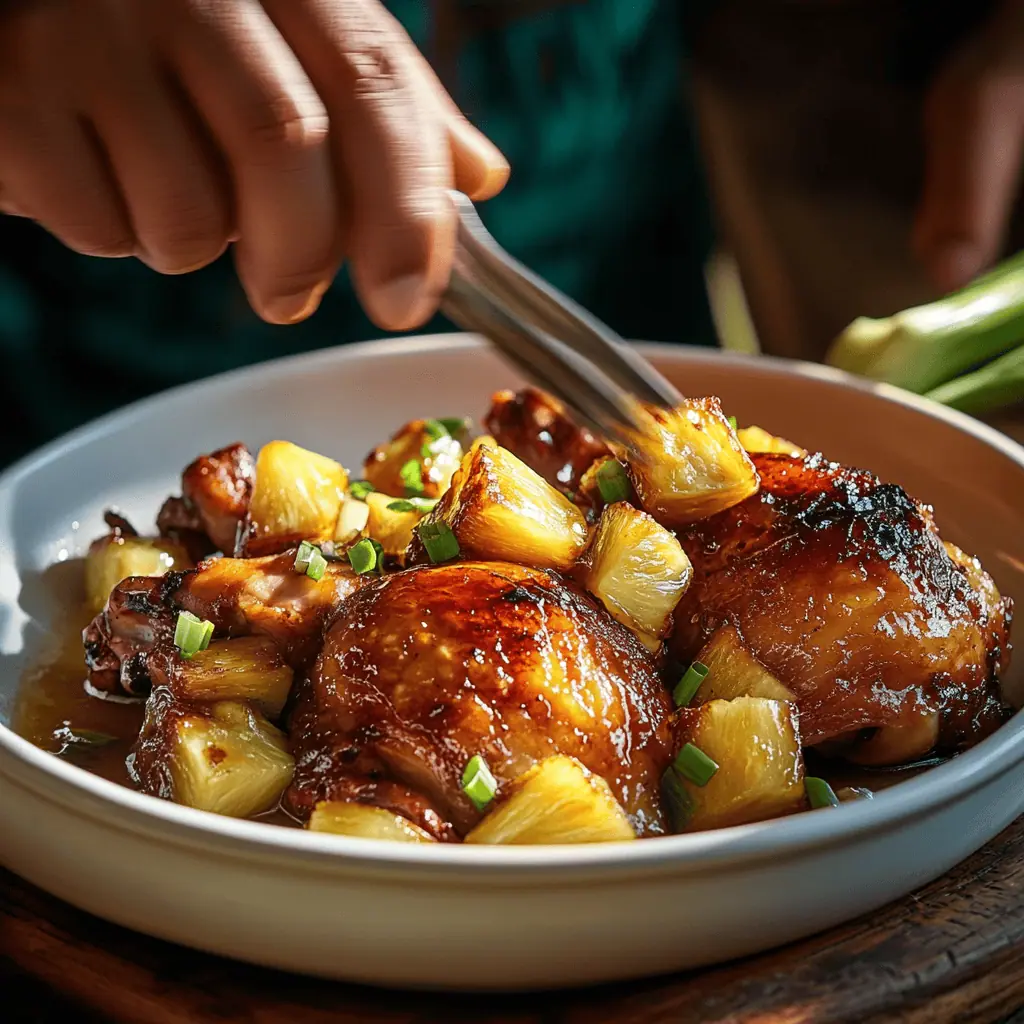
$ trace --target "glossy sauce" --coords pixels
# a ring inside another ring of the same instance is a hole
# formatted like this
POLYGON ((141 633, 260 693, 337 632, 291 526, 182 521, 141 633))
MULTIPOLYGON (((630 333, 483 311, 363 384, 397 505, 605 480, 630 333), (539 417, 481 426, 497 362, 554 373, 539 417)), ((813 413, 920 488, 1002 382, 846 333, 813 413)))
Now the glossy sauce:
MULTIPOLYGON (((124 762, 134 745, 143 721, 145 702, 118 703, 89 695, 84 684, 86 673, 81 633, 92 617, 85 609, 79 609, 55 633, 51 649, 25 674, 18 691, 12 714, 12 729, 37 746, 110 781, 135 789, 124 762), (101 745, 69 745, 60 740, 60 730, 68 728, 113 736, 112 742, 101 745)), ((292 827, 299 824, 283 810, 277 809, 259 817, 259 821, 292 827)))

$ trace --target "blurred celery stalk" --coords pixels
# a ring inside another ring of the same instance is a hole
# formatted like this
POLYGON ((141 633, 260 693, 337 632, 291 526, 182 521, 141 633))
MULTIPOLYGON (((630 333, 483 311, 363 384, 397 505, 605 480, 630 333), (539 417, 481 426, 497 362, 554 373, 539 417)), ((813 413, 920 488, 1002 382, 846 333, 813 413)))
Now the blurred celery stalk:
MULTIPOLYGON (((976 366, 1002 354, 1024 342, 1024 253, 1017 254, 978 278, 964 288, 930 304, 909 309, 884 319, 859 318, 849 325, 834 342, 825 360, 835 367, 921 393, 931 392, 976 366)), ((972 380, 986 373, 985 369, 969 374, 965 380, 972 380)), ((1023 397, 1019 377, 1013 397, 1023 397)), ((958 386, 959 401, 966 401, 965 392, 958 386)), ((983 407, 991 408, 990 399, 983 407)))
POLYGON ((943 404, 973 414, 980 414, 1024 400, 1024 346, 1020 346, 972 373, 957 378, 927 392, 925 396, 943 404))

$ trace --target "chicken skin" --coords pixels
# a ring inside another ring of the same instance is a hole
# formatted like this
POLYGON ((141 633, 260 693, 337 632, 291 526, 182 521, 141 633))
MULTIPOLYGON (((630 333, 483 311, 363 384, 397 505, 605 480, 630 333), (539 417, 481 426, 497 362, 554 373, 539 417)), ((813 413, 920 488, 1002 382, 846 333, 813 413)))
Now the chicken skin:
POLYGON ((481 817, 461 788, 463 770, 474 755, 483 755, 501 787, 552 754, 572 755, 608 783, 640 836, 665 831, 658 784, 671 756, 669 729, 671 702, 647 651, 588 595, 556 574, 503 563, 463 563, 417 568, 375 580, 345 601, 326 637, 324 649, 298 699, 289 729, 298 768, 285 805, 304 819, 320 799, 368 802, 397 812, 443 840, 464 835, 481 817))
POLYGON ((941 540, 929 512, 898 487, 815 456, 803 459, 777 454, 753 455, 762 484, 759 493, 734 507, 688 528, 679 538, 694 567, 694 582, 676 609, 672 652, 684 662, 693 659, 709 636, 724 622, 735 627, 754 656, 797 696, 803 742, 809 746, 836 739, 863 739, 859 731, 883 726, 889 739, 900 730, 911 745, 895 752, 904 760, 936 748, 948 752, 977 741, 1001 723, 1005 716, 997 682, 1008 661, 1011 606, 976 562, 941 540))
POLYGON ((163 577, 129 577, 114 588, 106 607, 85 630, 83 637, 90 685, 95 690, 115 695, 138 695, 148 693, 167 653, 172 650, 177 613, 184 610, 213 623, 218 636, 264 635, 275 642, 290 665, 301 669, 319 653, 323 629, 340 601, 362 583, 347 563, 331 562, 319 582, 294 571, 294 552, 252 559, 210 558, 191 570, 169 573, 163 577))

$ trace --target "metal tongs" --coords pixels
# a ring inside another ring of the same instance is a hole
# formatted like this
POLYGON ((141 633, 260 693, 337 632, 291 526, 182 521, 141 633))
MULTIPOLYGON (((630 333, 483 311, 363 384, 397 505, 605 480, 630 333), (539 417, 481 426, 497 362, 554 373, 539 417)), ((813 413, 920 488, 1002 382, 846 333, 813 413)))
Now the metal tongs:
POLYGON ((486 337, 528 378, 566 404, 596 434, 630 446, 637 432, 643 432, 642 403, 672 409, 683 401, 678 391, 617 334, 506 253, 484 227, 471 200, 455 191, 451 194, 458 214, 457 247, 449 286, 441 304, 441 311, 458 326, 486 337))

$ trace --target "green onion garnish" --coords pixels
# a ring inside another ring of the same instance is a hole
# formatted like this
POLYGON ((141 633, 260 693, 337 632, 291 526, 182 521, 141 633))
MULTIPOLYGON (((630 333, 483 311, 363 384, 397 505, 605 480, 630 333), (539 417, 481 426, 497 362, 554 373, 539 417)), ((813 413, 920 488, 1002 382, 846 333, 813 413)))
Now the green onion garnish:
POLYGON ((429 523, 423 522, 416 528, 417 532, 432 563, 436 564, 456 558, 460 553, 460 547, 457 539, 447 524, 442 522, 436 523, 429 523))
POLYGON ((429 419, 424 422, 424 432, 431 440, 435 441, 449 435, 449 431, 442 420, 436 419, 429 419))
POLYGON ((294 562, 294 567, 296 571, 304 574, 307 572, 315 547, 310 541, 302 541, 297 550, 294 562))
POLYGON ((363 480, 351 482, 349 489, 349 493, 354 499, 365 501, 368 494, 375 492, 374 486, 367 481, 363 480))
POLYGON ((361 576, 382 568, 384 555, 382 546, 376 541, 371 538, 365 538, 350 548, 348 552, 348 558, 355 572, 361 576))
POLYGON ((316 581, 321 580, 327 567, 327 560, 319 547, 308 541, 304 541, 298 547, 294 562, 294 567, 296 571, 303 574, 316 581))
POLYGON ((437 504, 439 499, 421 498, 415 498, 411 499, 399 499, 388 504, 387 509, 391 511, 400 512, 430 512, 437 504))
POLYGON ((733 416, 728 417, 728 421, 731 427, 734 431, 738 429, 738 422, 737 417, 733 416))
POLYGON ((199 652, 207 648, 214 631, 214 624, 208 620, 201 620, 190 612, 186 611, 180 611, 177 619, 173 642, 184 658, 189 659, 199 652))
POLYGON ((662 776, 662 793, 671 826, 675 832, 682 832, 688 823, 693 811, 693 800, 675 769, 671 767, 662 776))
POLYGON ((499 785, 481 755, 474 755, 467 764, 462 777, 462 788, 478 811, 483 811, 493 800, 499 785))
POLYGON ((422 495, 424 488, 422 477, 422 468, 420 463, 415 460, 410 460, 403 465, 400 471, 400 476, 406 491, 406 496, 415 496, 422 495))
POLYGON ((805 791, 809 802, 812 809, 839 806, 840 802, 829 783, 819 777, 806 777, 805 782, 805 791))
POLYGON ((689 706, 693 698, 709 672, 708 667, 699 662, 695 662, 690 665, 672 693, 676 707, 685 707, 689 706))
POLYGON ((443 417, 437 421, 443 426, 449 435, 456 437, 465 432, 468 428, 468 420, 463 417, 443 417))
POLYGON ((607 460, 597 471, 597 483, 602 499, 606 504, 610 504, 627 499, 630 493, 630 484, 624 467, 616 460, 607 460))
POLYGON ((314 581, 320 581, 322 578, 327 568, 327 561, 319 548, 314 546, 308 565, 305 571, 307 576, 314 581))
POLYGON ((699 787, 704 787, 719 769, 719 765, 696 746, 688 742, 677 755, 673 763, 673 767, 681 776, 699 787))

